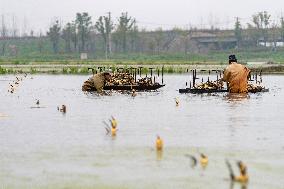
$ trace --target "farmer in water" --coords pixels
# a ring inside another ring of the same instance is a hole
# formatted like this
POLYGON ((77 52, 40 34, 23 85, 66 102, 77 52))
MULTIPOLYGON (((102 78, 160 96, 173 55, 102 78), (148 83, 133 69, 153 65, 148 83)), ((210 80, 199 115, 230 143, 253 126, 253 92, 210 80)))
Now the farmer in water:
POLYGON ((229 64, 226 69, 225 69, 223 78, 221 79, 226 82, 227 82, 229 91, 231 93, 247 93, 248 91, 247 87, 248 83, 248 76, 250 72, 250 70, 246 67, 242 65, 237 63, 237 59, 236 59, 235 55, 230 55, 229 58, 229 64))
POLYGON ((103 90, 104 85, 105 86, 106 81, 109 81, 111 77, 111 76, 110 72, 104 72, 96 74, 91 77, 86 81, 84 83, 82 87, 83 92, 84 91, 87 91, 91 88, 89 87, 94 87, 100 94, 103 90))

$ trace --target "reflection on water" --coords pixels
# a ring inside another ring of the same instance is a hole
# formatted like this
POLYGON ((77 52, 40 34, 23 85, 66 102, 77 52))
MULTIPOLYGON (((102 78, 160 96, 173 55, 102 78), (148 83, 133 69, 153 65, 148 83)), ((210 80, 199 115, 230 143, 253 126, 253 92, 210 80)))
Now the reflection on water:
POLYGON ((243 102, 251 97, 250 96, 250 95, 246 93, 241 94, 235 93, 229 93, 224 96, 225 97, 225 101, 226 100, 229 102, 243 102))
MULTIPOLYGON (((185 75, 168 75, 163 79, 167 85, 157 92, 147 93, 138 92, 134 99, 131 95, 112 92, 107 95, 99 95, 95 93, 82 93, 81 88, 82 83, 86 80, 87 76, 34 75, 32 80, 28 77, 22 81, 14 94, 7 93, 10 80, 14 80, 14 76, 0 76, 0 182, 4 188, 214 188, 227 189, 230 184, 228 180, 229 176, 227 168, 224 163, 224 159, 237 160, 244 160, 248 165, 251 179, 248 188, 252 189, 283 188, 284 157, 283 100, 284 76, 264 76, 263 80, 271 90, 267 93, 257 94, 250 94, 246 96, 235 96, 223 94, 179 94, 177 90, 185 86, 185 82, 189 77, 185 75), (204 171, 199 165, 192 169, 188 158, 183 154, 195 154, 200 150, 210 157, 210 164, 204 171), (116 138, 106 135, 104 120, 108 120, 112 114, 119 122, 116 138), (153 149, 153 139, 157 133, 161 134, 166 145, 162 153, 158 155, 153 149), (59 113, 56 106, 66 104, 68 110, 65 114, 59 113), (29 108, 35 105, 35 99, 39 99, 41 108, 29 108), (180 105, 176 106, 175 98, 179 99, 180 105)), ((233 188, 242 188, 237 183, 233 188)))
POLYGON ((230 186, 229 189, 248 189, 248 185, 246 184, 241 184, 239 183, 235 184, 235 182, 230 182, 230 186))
POLYGON ((163 156, 163 151, 159 150, 157 151, 156 152, 156 157, 158 161, 162 160, 163 156))

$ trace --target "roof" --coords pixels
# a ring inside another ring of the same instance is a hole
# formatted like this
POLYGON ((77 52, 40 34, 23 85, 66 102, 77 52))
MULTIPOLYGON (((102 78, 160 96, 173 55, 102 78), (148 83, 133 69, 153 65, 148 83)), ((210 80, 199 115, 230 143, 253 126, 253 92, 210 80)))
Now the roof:
POLYGON ((237 42, 237 39, 236 38, 231 36, 225 37, 220 37, 214 36, 216 37, 195 37, 191 39, 198 41, 200 43, 217 43, 222 42, 224 43, 229 42, 227 43, 233 42, 237 42))

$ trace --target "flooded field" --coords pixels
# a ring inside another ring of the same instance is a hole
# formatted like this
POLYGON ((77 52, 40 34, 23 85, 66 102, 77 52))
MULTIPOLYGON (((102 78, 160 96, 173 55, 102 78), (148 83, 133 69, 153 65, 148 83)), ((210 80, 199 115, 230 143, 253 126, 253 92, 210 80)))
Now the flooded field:
POLYGON ((94 94, 84 94, 81 90, 82 83, 86 80, 88 76, 37 75, 29 76, 23 80, 13 94, 7 92, 10 82, 16 78, 12 75, 1 75, 0 81, 0 189, 19 188, 23 189, 30 188, 199 188, 238 189, 242 188, 255 189, 284 189, 284 99, 284 75, 268 75, 263 78, 265 84, 271 92, 246 96, 229 96, 225 94, 198 95, 188 94, 179 94, 177 90, 185 86, 187 75, 166 75, 164 79, 166 86, 158 91, 149 93, 139 93, 136 97, 126 94, 113 93, 109 96, 101 96, 94 94), (230 185, 228 168, 225 163, 225 159, 229 159, 233 166, 235 173, 239 174, 235 162, 242 159, 247 165, 250 180, 246 188, 238 184, 230 185), (190 159, 184 155, 189 154, 199 157, 201 152, 209 156, 209 165, 203 170, 199 164, 192 169, 190 159), (116 138, 106 134, 103 122, 108 120, 112 114, 118 121, 118 130, 116 138), (165 147, 162 154, 157 154, 154 148, 157 133, 163 138, 165 147), (67 107, 67 113, 63 114, 56 109, 64 103, 67 107), (40 100, 40 108, 31 108, 36 106, 36 99, 40 100), (180 106, 175 105, 175 96, 180 100, 180 106))

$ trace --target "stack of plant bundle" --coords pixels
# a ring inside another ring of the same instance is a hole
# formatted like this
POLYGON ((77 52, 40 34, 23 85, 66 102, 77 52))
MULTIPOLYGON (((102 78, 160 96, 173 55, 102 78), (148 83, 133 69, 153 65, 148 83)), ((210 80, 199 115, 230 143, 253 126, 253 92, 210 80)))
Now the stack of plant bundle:
POLYGON ((114 73, 109 81, 106 82, 106 86, 121 85, 135 85, 135 80, 133 76, 131 75, 133 74, 127 73, 114 73))
POLYGON ((204 83, 203 82, 199 84, 198 83, 195 87, 195 89, 210 90, 214 90, 223 89, 223 82, 221 80, 217 80, 215 81, 208 81, 204 83))
MULTIPOLYGON (((165 86, 163 85, 158 84, 160 83, 155 82, 155 77, 147 77, 141 78, 136 80, 136 76, 130 73, 126 72, 118 72, 113 74, 112 74, 111 78, 107 81, 105 81, 104 85, 104 89, 107 90, 133 90, 131 89, 140 90, 155 90, 159 88, 165 86)), ((85 81, 82 87, 83 92, 84 91, 95 91, 96 89, 94 84, 93 77, 92 77, 85 81)))
POLYGON ((82 88, 83 91, 91 91, 95 89, 93 80, 91 79, 93 78, 90 78, 84 82, 82 88))
POLYGON ((139 79, 138 80, 138 85, 144 86, 148 86, 153 85, 152 79, 148 77, 143 78, 139 79))
POLYGON ((248 84, 248 92, 250 92, 254 93, 263 91, 265 88, 265 87, 260 85, 254 84, 248 84))

